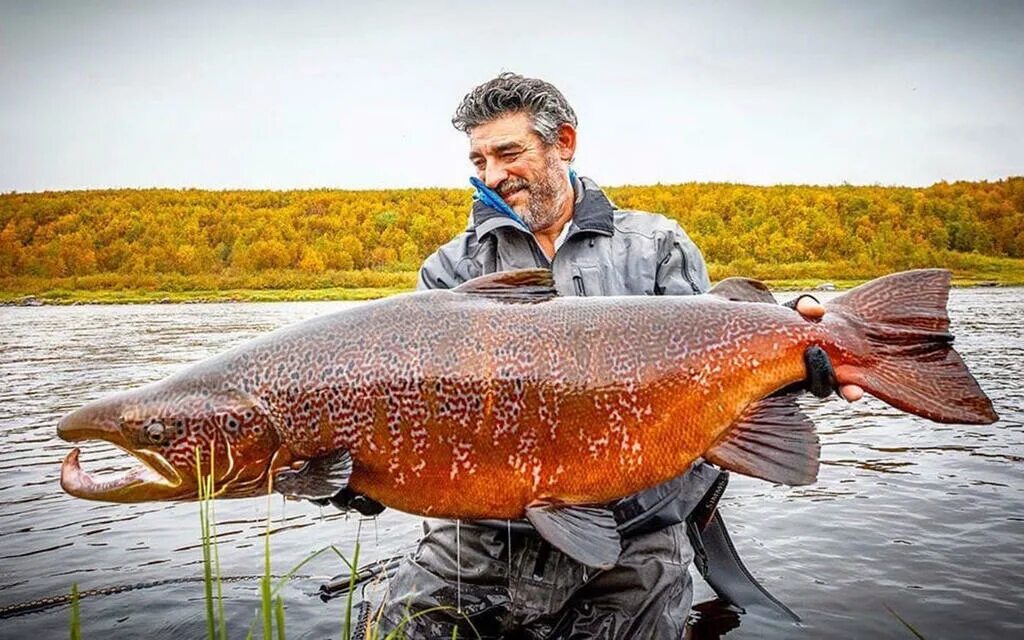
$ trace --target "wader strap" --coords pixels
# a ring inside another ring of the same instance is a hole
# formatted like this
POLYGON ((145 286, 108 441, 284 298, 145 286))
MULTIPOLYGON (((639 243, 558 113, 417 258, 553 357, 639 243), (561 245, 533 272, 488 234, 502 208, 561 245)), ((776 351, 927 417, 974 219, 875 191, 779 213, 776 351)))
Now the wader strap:
POLYGON ((695 553, 695 562, 703 561, 704 566, 702 574, 707 582, 721 599, 745 611, 753 607, 761 607, 796 622, 801 620, 796 614, 768 592, 750 573, 740 559, 727 531, 720 513, 715 511, 707 526, 699 532, 693 520, 688 521, 688 530, 695 553))

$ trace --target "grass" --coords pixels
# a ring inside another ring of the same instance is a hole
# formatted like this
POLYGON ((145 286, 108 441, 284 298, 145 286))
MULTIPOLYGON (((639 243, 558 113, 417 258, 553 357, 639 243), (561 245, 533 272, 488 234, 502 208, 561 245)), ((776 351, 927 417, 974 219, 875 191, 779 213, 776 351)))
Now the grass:
MULTIPOLYGON (((349 588, 346 599, 346 614, 344 618, 343 635, 341 637, 347 640, 351 637, 352 610, 356 579, 358 572, 358 565, 360 546, 357 538, 354 551, 353 561, 350 567, 349 588)), ((345 561, 343 555, 341 560, 345 561)))
POLYGON ((214 486, 214 457, 211 450, 209 475, 203 473, 200 451, 197 447, 195 452, 197 475, 199 479, 199 510, 203 561, 204 591, 206 610, 207 632, 209 640, 215 640, 215 626, 219 634, 219 640, 227 640, 226 625, 223 608, 222 588, 218 549, 215 540, 216 533, 213 507, 215 491, 214 486), (214 587, 216 591, 216 614, 214 608, 214 587))
POLYGON ((71 640, 81 640, 80 619, 79 596, 77 583, 72 584, 71 599, 70 636, 71 640))
MULTIPOLYGON (((341 640, 351 640, 355 625, 360 622, 358 614, 353 620, 353 608, 359 568, 361 526, 357 533, 351 562, 332 544, 308 555, 274 583, 271 568, 271 494, 268 490, 267 518, 264 530, 263 571, 260 582, 260 608, 256 613, 246 635, 247 640, 253 640, 257 623, 262 627, 261 640, 286 640, 286 614, 283 597, 280 592, 290 579, 308 563, 329 550, 336 554, 349 571, 349 584, 341 630, 341 640)), ((209 470, 203 468, 201 452, 197 447, 195 454, 198 484, 200 531, 207 640, 228 640, 217 539, 214 503, 218 493, 214 480, 216 476, 211 449, 209 470)), ((382 638, 377 627, 379 620, 368 620, 367 640, 405 640, 404 628, 416 618, 441 610, 451 610, 451 607, 439 606, 404 615, 397 628, 382 638)), ((78 585, 74 583, 71 589, 71 609, 69 627, 71 640, 81 640, 81 624, 78 585)), ((481 637, 466 616, 462 618, 476 636, 481 637)), ((457 628, 450 637, 458 638, 457 628)))
MULTIPOLYGON (((322 548, 308 555, 284 575, 274 585, 273 578, 270 540, 271 530, 271 494, 268 490, 267 517, 264 531, 263 564, 264 568, 260 583, 260 607, 246 635, 247 640, 253 638, 257 623, 261 625, 262 640, 286 640, 286 617, 283 596, 279 593, 288 580, 312 560, 329 550, 333 551, 350 570, 349 586, 341 632, 341 640, 351 640, 353 631, 353 610, 356 581, 359 571, 360 542, 357 535, 351 562, 333 545, 322 548)), ((225 621, 213 506, 217 493, 214 483, 215 474, 211 455, 209 473, 204 473, 198 449, 195 457, 199 480, 200 520, 202 547, 207 636, 208 640, 226 640, 228 636, 225 621)), ((400 640, 405 637, 400 628, 388 635, 384 640, 400 640)), ((371 628, 369 638, 378 638, 377 632, 371 628)))
MULTIPOLYGON (((23 303, 28 296, 46 304, 112 304, 312 301, 357 301, 374 299, 413 290, 417 275, 414 271, 382 272, 344 272, 345 279, 319 279, 300 273, 286 273, 262 286, 251 287, 256 278, 219 280, 208 276, 191 278, 175 274, 152 276, 146 286, 128 286, 114 274, 97 274, 93 276, 57 278, 23 277, 0 278, 0 303, 23 303), (339 282, 353 284, 379 284, 383 286, 338 286, 339 282)), ((849 263, 808 262, 772 264, 739 261, 729 264, 708 264, 712 281, 737 275, 761 279, 777 290, 812 289, 826 281, 841 289, 850 288, 871 279, 901 269, 849 263)), ((1003 286, 1024 286, 1024 260, 948 252, 937 266, 950 269, 954 272, 954 286, 972 286, 981 283, 993 283, 1003 286)))
POLYGON ((34 292, 0 290, 0 303, 19 303, 30 297, 47 304, 63 305, 78 304, 140 304, 185 303, 250 302, 316 301, 358 301, 375 299, 413 290, 407 287, 352 288, 335 288, 318 289, 246 289, 178 291, 129 289, 125 290, 51 289, 34 292))
POLYGON ((928 266, 950 269, 953 273, 953 286, 973 286, 983 283, 993 283, 1003 286, 1024 286, 1024 260, 949 252, 941 261, 934 264, 907 265, 899 268, 892 267, 844 263, 810 262, 801 262, 776 265, 741 261, 726 265, 720 264, 709 264, 709 272, 713 282, 731 276, 744 276, 762 280, 774 289, 807 290, 826 282, 834 284, 837 289, 848 289, 874 278, 901 270, 928 266))

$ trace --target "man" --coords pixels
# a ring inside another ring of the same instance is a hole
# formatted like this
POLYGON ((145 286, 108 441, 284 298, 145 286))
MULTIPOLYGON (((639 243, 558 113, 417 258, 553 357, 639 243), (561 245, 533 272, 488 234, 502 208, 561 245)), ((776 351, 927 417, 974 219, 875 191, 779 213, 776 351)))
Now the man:
MULTIPOLYGON (((460 637, 567 638, 682 638, 693 597, 688 568, 694 558, 685 518, 718 481, 718 472, 700 463, 686 475, 611 505, 623 540, 618 565, 602 572, 591 570, 549 545, 526 522, 425 522, 425 534, 413 559, 404 562, 389 583, 390 599, 374 616, 384 634, 401 626, 410 638, 451 638, 456 626, 460 637)), ((419 289, 450 288, 482 274, 521 268, 550 267, 560 295, 692 295, 707 291, 710 282, 702 255, 678 224, 658 215, 616 209, 593 181, 577 177, 570 166, 575 154, 577 117, 563 95, 548 82, 506 72, 470 91, 456 112, 453 125, 468 136, 477 192, 469 228, 424 261, 419 276, 419 289)), ((799 300, 800 313, 817 318, 825 311, 815 300, 799 300)), ((843 388, 848 399, 856 399, 858 388, 843 388)))

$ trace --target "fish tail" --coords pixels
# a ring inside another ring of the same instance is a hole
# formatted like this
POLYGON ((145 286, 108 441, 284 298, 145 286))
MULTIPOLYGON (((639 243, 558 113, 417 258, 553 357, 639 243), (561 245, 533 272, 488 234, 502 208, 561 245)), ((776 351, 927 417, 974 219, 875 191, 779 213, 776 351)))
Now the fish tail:
POLYGON ((840 383, 857 385, 896 408, 942 423, 989 424, 999 419, 990 401, 953 347, 946 307, 952 273, 941 269, 925 269, 898 273, 873 280, 834 299, 826 305, 829 314, 837 314, 853 326, 858 335, 840 347, 836 375, 840 383))

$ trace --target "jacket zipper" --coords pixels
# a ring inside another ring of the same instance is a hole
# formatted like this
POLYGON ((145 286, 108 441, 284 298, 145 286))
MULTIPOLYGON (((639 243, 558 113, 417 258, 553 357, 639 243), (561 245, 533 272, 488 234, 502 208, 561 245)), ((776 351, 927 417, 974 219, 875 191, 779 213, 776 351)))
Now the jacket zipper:
MULTIPOLYGON (((689 264, 687 259, 686 252, 682 246, 680 246, 681 264, 681 268, 684 279, 691 288, 694 294, 698 295, 703 293, 698 287, 692 278, 689 269, 689 264)), ((662 261, 662 266, 670 260, 671 254, 662 261)))
POLYGON ((586 292, 584 283, 582 277, 577 274, 573 276, 573 282, 576 295, 582 297, 586 296, 586 292))

